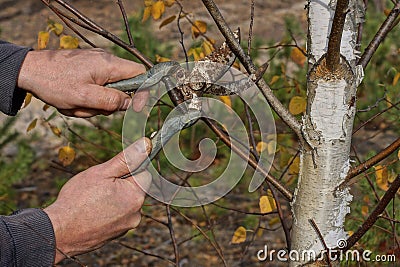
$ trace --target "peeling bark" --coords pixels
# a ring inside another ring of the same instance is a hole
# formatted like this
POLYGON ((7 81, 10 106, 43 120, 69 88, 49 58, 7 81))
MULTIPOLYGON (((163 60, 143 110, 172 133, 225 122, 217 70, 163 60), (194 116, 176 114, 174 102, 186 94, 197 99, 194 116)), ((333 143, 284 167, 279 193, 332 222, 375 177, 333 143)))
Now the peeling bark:
MULTIPOLYGON (((338 187, 344 180, 350 167, 349 158, 354 117, 356 112, 355 105, 356 89, 362 78, 362 68, 355 65, 359 53, 356 49, 358 14, 355 0, 350 1, 342 36, 340 49, 341 55, 339 65, 333 69, 327 66, 326 55, 328 44, 328 38, 332 25, 336 2, 327 0, 310 0, 308 5, 309 33, 308 38, 309 70, 307 84, 308 101, 306 114, 303 118, 303 130, 314 149, 302 149, 300 157, 300 169, 298 185, 295 191, 292 207, 294 222, 292 232, 292 249, 300 253, 312 250, 318 256, 324 248, 322 243, 309 221, 310 219, 314 220, 328 248, 336 247, 339 239, 348 239, 344 227, 345 216, 350 212, 349 205, 352 199, 349 189, 338 187)), ((291 266, 300 266, 310 261, 306 258, 301 258, 291 262, 291 266)), ((317 266, 317 263, 308 263, 312 266, 317 266)))

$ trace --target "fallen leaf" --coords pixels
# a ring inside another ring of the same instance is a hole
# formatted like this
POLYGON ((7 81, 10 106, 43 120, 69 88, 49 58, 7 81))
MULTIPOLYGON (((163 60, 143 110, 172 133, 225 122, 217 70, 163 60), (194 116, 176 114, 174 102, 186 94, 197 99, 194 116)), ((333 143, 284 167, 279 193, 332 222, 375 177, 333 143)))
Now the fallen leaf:
POLYGON ((243 226, 239 226, 235 231, 232 237, 231 243, 234 244, 238 244, 242 243, 246 241, 246 230, 243 226))
POLYGON ((32 121, 31 122, 28 126, 26 132, 28 132, 32 130, 36 127, 37 123, 37 120, 39 119, 36 118, 32 121))
POLYGON ((51 125, 50 128, 54 135, 57 135, 55 136, 60 137, 62 132, 58 127, 54 126, 51 125))
POLYGON ((74 161, 76 153, 75 153, 74 149, 69 146, 65 146, 60 148, 58 154, 58 158, 63 165, 63 166, 67 166, 71 164, 74 161))
POLYGON ((49 110, 47 109, 50 108, 50 105, 46 104, 42 107, 43 112, 44 111, 45 111, 49 110))
POLYGON ((21 108, 25 108, 26 107, 31 103, 32 95, 31 93, 27 93, 25 97, 24 104, 25 105, 21 108))

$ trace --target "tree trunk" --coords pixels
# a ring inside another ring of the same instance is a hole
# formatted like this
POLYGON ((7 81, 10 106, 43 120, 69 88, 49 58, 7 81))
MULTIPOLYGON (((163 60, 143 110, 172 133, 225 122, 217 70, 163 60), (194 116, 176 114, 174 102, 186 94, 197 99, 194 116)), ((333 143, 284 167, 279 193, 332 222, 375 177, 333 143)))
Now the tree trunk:
MULTIPOLYGON (((357 25, 363 17, 358 13, 359 7, 355 0, 350 0, 340 48, 341 58, 339 66, 332 72, 326 64, 326 54, 328 43, 328 37, 331 30, 332 22, 335 11, 336 1, 324 0, 309 0, 308 7, 309 32, 308 37, 308 56, 309 68, 307 84, 307 93, 308 97, 307 110, 303 120, 304 132, 314 149, 302 149, 300 157, 300 170, 297 189, 295 191, 292 207, 294 222, 292 231, 291 266, 297 266, 310 262, 308 256, 314 254, 318 256, 325 247, 318 235, 318 231, 329 249, 337 246, 339 240, 348 238, 344 228, 345 215, 350 212, 349 204, 353 200, 348 188, 338 188, 339 184, 343 181, 350 167, 349 157, 354 117, 356 109, 355 105, 356 89, 362 77, 362 68, 356 65, 356 57, 359 51, 356 51, 357 25), (310 219, 315 222, 317 229, 313 228, 310 219)), ((317 267, 317 262, 309 264, 317 267)))

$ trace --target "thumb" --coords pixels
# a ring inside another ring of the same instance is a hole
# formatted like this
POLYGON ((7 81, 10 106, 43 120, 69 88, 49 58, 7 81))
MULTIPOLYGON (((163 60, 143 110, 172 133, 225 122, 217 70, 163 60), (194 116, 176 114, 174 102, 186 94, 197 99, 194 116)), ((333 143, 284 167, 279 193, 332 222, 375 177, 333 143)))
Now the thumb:
POLYGON ((104 163, 104 167, 105 175, 111 177, 118 177, 122 176, 139 167, 142 162, 147 159, 147 157, 151 150, 151 141, 145 137, 138 140, 124 150, 108 161, 104 163))

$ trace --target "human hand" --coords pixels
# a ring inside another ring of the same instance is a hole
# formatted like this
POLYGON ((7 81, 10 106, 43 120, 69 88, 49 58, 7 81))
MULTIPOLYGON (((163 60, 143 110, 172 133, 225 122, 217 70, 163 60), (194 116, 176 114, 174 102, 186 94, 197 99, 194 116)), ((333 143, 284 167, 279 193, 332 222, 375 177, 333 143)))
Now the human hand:
POLYGON ((56 250, 55 264, 67 256, 72 256, 88 252, 100 247, 110 240, 120 236, 129 230, 136 227, 139 223, 141 218, 140 209, 144 201, 145 194, 138 184, 142 186, 144 190, 148 189, 151 183, 151 176, 149 172, 145 171, 126 179, 114 179, 129 172, 127 162, 135 166, 128 166, 132 170, 138 167, 146 158, 151 149, 151 142, 146 138, 142 138, 108 161, 102 164, 94 166, 76 175, 63 186, 55 202, 44 210, 48 215, 53 225, 55 234, 57 251, 56 250))
MULTIPOLYGON (((62 113, 69 116, 84 117, 90 117, 99 114, 109 115, 113 112, 120 110, 126 110, 130 102, 130 97, 124 93, 114 89, 103 87, 104 84, 121 80, 133 77, 144 72, 145 68, 143 65, 127 60, 116 57, 100 49, 78 49, 74 50, 51 50, 29 51, 22 65, 18 79, 18 87, 22 88, 31 93, 45 102, 55 107, 62 113)), ((144 105, 147 98, 143 97, 133 103, 135 110, 140 110, 144 105)))

